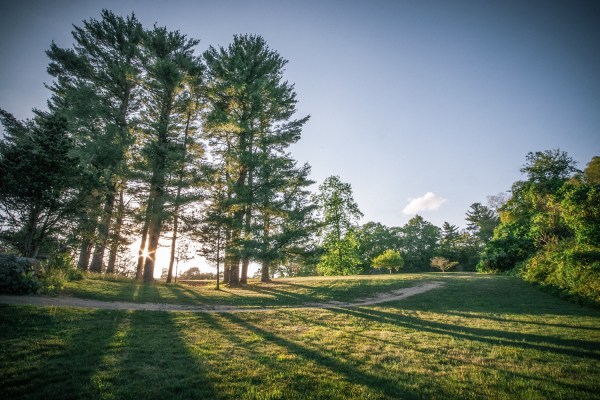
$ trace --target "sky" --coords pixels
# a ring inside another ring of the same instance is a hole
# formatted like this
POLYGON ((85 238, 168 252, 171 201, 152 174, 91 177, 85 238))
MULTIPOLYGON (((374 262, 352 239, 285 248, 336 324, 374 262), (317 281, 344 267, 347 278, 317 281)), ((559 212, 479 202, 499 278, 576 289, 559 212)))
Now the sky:
POLYGON ((463 228, 465 213, 473 202, 487 203, 486 197, 507 191, 521 176, 519 171, 528 152, 559 148, 575 159, 582 170, 594 155, 600 155, 600 2, 554 1, 423 0, 419 1, 244 1, 72 0, 37 1, 21 0, 0 3, 0 107, 20 118, 29 118, 33 107, 44 109, 50 92, 43 86, 53 81, 46 71, 48 60, 44 53, 53 41, 63 48, 72 46, 71 25, 81 25, 82 20, 99 17, 102 7, 124 16, 133 11, 146 28, 156 24, 201 40, 196 52, 200 54, 210 46, 228 46, 234 34, 258 34, 288 62, 284 78, 295 85, 298 102, 298 117, 311 115, 299 142, 290 149, 296 160, 312 165, 312 178, 319 183, 332 174, 352 185, 355 199, 364 215, 362 222, 375 221, 390 226, 402 226, 417 213, 440 227, 444 220, 463 228))

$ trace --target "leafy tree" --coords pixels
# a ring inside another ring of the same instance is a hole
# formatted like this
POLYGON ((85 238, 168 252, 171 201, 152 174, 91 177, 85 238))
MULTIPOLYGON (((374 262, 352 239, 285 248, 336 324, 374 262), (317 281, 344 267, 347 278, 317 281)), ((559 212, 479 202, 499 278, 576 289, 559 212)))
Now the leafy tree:
POLYGON ((440 237, 440 229, 429 222, 424 220, 421 216, 417 215, 410 219, 408 223, 399 230, 402 245, 401 250, 405 263, 405 269, 409 271, 429 271, 431 258, 435 255, 440 237))
POLYGON ((562 200, 560 204, 561 216, 564 220, 566 224, 573 232, 578 243, 600 247, 600 184, 575 183, 575 184, 566 184, 561 193, 562 200))
POLYGON ((373 258, 382 253, 388 249, 395 249, 400 248, 400 241, 397 235, 389 228, 384 225, 374 222, 369 222, 355 229, 355 233, 359 244, 359 251, 362 261, 362 271, 367 272, 371 266, 373 258))
POLYGON ((319 263, 318 269, 327 274, 333 274, 337 273, 344 274, 357 273, 360 262, 358 251, 358 243, 354 230, 362 214, 353 198, 350 184, 342 182, 338 176, 330 176, 319 187, 319 191, 315 196, 314 201, 320 216, 321 227, 320 234, 323 246, 326 252, 319 263))
POLYGON ((579 172, 573 159, 564 152, 557 149, 552 150, 534 152, 527 153, 525 165, 521 168, 521 172, 527 175, 527 182, 535 186, 537 191, 543 194, 556 193, 563 183, 576 173, 579 172))
POLYGON ((0 109, 0 119, 6 131, 5 137, 0 143, 0 219, 1 239, 14 247, 22 256, 36 258, 43 247, 54 240, 64 238, 73 216, 78 211, 79 199, 77 191, 80 175, 78 160, 73 154, 73 143, 67 133, 67 121, 60 115, 38 112, 33 120, 19 121, 6 111, 0 109))
POLYGON ((442 272, 445 272, 459 264, 457 261, 451 261, 445 258, 441 257, 433 257, 431 261, 431 266, 438 269, 442 272))
POLYGON ((595 155, 587 165, 584 171, 584 175, 586 183, 593 185, 600 185, 600 157, 595 155))
POLYGON ((395 271, 399 271, 402 267, 404 262, 401 255, 399 251, 395 250, 388 249, 381 254, 373 258, 372 263, 373 267, 380 269, 388 269, 391 275, 395 271))
POLYGON ((358 242, 353 231, 349 231, 338 241, 325 242, 324 247, 325 252, 318 262, 317 269, 319 273, 326 275, 353 275, 358 274, 362 271, 360 254, 358 250, 358 242))

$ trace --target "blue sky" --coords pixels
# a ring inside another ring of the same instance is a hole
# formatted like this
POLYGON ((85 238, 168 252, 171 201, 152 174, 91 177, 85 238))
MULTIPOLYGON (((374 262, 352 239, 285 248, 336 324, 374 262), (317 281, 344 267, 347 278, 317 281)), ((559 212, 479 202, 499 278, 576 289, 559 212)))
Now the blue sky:
POLYGON ((328 175, 337 175, 352 185, 357 203, 365 215, 363 222, 373 220, 393 227, 405 224, 415 211, 439 226, 445 221, 464 227, 464 214, 472 202, 486 202, 486 197, 510 189, 528 152, 556 148, 566 151, 583 167, 595 155, 600 155, 600 2, 563 1, 302 1, 36 1, 22 0, 0 4, 0 106, 21 118, 31 117, 31 107, 44 108, 48 93, 42 84, 52 82, 46 72, 47 60, 44 52, 53 40, 62 47, 70 47, 72 23, 78 25, 85 19, 98 16, 102 7, 124 16, 133 11, 147 28, 156 23, 199 39, 198 55, 210 45, 228 45, 235 33, 259 34, 288 61, 285 78, 294 83, 298 96, 298 116, 311 115, 300 142, 291 148, 295 158, 312 166, 312 178, 321 183, 328 175))

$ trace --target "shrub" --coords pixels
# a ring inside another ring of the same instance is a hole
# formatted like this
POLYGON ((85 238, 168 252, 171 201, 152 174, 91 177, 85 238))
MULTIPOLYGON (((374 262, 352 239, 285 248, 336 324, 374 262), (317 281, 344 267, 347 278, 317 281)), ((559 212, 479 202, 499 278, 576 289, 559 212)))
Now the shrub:
POLYGON ((0 254, 0 293, 9 294, 34 294, 39 292, 41 288, 41 283, 39 279, 39 270, 36 260, 10 255, 0 254))
POLYGON ((451 261, 443 257, 433 257, 431 261, 431 266, 438 269, 442 272, 445 272, 459 264, 459 263, 455 261, 451 261))
POLYGON ((584 302, 600 305, 600 249, 589 246, 576 245, 571 243, 563 243, 556 248, 540 252, 526 262, 519 274, 526 280, 557 291, 563 295, 584 302))
POLYGON ((83 273, 76 268, 70 256, 64 252, 60 254, 56 255, 42 265, 42 271, 41 280, 42 286, 41 291, 45 293, 53 293, 62 290, 67 282, 73 280, 79 280, 83 279, 83 273))
POLYGON ((496 238, 487 243, 481 255, 481 259, 477 266, 478 272, 506 272, 512 270, 519 263, 527 259, 532 254, 534 249, 531 240, 509 236, 508 237, 496 238))

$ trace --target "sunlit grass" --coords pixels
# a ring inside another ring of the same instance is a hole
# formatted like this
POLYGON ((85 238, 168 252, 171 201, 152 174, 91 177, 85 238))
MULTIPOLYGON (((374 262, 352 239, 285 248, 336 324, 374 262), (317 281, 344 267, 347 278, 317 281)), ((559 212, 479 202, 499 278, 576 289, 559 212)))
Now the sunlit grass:
MULTIPOLYGON (((407 274, 403 275, 383 275, 346 277, 342 279, 329 277, 318 277, 283 279, 276 279, 273 283, 265 284, 257 280, 250 280, 249 284, 239 288, 223 286, 217 291, 213 285, 192 286, 185 284, 168 284, 161 282, 150 284, 141 284, 131 280, 115 279, 93 276, 81 281, 72 281, 67 284, 62 294, 82 298, 109 301, 124 301, 142 303, 163 303, 212 306, 217 305, 255 307, 297 306, 308 302, 321 301, 350 301, 375 295, 437 279, 446 276, 441 274, 407 274)), ((461 275, 456 275, 451 279, 460 279, 461 275)))
MULTIPOLYGON (((0 305, 0 366, 2 398, 111 398, 348 399, 385 399, 408 398, 457 399, 480 398, 517 399, 575 399, 598 398, 600 391, 600 311, 563 301, 513 278, 475 275, 431 274, 435 280, 445 281, 445 287, 399 301, 370 307, 292 310, 281 309, 258 313, 199 314, 138 311, 111 311, 0 305)), ((340 280, 303 279, 304 291, 290 286, 276 287, 293 298, 273 298, 268 305, 297 300, 295 296, 305 296, 340 280)), ((373 282, 401 282, 409 287, 429 276, 414 275, 404 282, 401 278, 375 278, 373 282)), ((344 280, 341 287, 351 291, 357 279, 344 280)), ((219 296, 239 297, 234 293, 222 292, 219 296)), ((201 288, 199 293, 216 293, 211 289, 201 288)))

